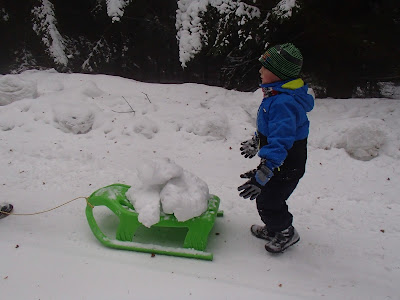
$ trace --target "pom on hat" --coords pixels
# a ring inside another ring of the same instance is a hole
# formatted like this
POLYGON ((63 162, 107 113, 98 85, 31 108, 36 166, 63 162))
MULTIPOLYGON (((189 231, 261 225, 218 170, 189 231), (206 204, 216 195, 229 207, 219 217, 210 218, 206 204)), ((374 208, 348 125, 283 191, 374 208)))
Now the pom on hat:
POLYGON ((299 49, 289 42, 284 44, 274 46, 268 49, 259 59, 262 65, 273 73, 281 79, 285 80, 299 77, 303 62, 303 58, 301 53, 299 49))

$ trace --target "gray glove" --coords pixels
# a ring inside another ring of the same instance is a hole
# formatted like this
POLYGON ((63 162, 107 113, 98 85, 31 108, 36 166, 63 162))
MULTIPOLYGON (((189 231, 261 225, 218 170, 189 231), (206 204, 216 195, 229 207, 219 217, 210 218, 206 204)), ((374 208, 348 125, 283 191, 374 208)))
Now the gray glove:
POLYGON ((246 183, 238 187, 238 191, 240 192, 239 196, 244 198, 245 199, 250 198, 250 200, 252 200, 256 199, 261 192, 262 185, 257 182, 255 178, 256 177, 251 177, 246 183))
POLYGON ((242 155, 246 158, 253 158, 258 152, 258 142, 259 144, 258 136, 255 134, 252 138, 252 139, 242 142, 241 145, 242 145, 240 149, 241 151, 241 155, 242 155))
POLYGON ((257 171, 257 169, 252 169, 254 170, 251 170, 242 174, 240 174, 241 179, 242 178, 246 178, 249 179, 253 177, 254 177, 257 171))
POLYGON ((247 182, 242 185, 238 187, 239 195, 244 198, 250 198, 250 200, 256 199, 261 192, 262 187, 266 185, 273 175, 273 172, 265 165, 265 161, 262 160, 258 168, 245 173, 240 175, 241 178, 250 178, 247 182))

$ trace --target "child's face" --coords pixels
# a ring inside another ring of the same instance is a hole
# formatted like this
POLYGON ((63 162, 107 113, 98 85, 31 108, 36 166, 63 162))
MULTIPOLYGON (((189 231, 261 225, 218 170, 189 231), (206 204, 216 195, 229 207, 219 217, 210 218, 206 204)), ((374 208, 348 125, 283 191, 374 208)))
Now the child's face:
POLYGON ((262 83, 262 84, 266 84, 276 82, 282 80, 274 74, 263 66, 262 66, 259 71, 262 83))

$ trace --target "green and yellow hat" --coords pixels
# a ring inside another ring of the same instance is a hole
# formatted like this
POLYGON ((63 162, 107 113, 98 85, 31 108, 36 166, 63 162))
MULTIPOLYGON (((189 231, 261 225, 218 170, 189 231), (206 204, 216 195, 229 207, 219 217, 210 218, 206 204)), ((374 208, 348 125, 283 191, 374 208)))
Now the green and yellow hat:
POLYGON ((301 53, 299 49, 291 43, 284 43, 286 44, 277 45, 270 48, 259 58, 259 60, 263 66, 281 79, 284 80, 297 78, 299 76, 302 66, 303 62, 303 58, 301 53))

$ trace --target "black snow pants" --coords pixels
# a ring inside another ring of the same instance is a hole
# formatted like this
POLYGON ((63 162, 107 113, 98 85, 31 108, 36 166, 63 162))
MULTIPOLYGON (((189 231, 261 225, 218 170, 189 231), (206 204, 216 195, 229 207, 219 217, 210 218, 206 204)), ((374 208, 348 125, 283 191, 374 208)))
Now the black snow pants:
POLYGON ((292 225, 293 216, 289 211, 286 201, 294 191, 300 179, 304 175, 307 156, 307 139, 303 139, 295 142, 289 151, 287 157, 281 167, 274 170, 274 175, 266 185, 262 189, 260 194, 256 200, 258 212, 262 220, 270 231, 276 232, 281 231, 292 225))

